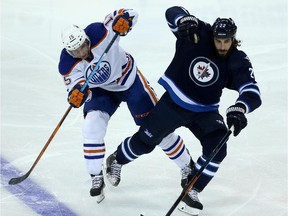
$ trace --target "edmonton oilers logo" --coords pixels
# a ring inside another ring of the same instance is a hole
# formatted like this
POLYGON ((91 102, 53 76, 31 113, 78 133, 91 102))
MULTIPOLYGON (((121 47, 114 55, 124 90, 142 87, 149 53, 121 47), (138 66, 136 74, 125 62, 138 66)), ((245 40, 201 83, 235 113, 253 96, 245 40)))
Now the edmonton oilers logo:
POLYGON ((108 61, 102 61, 97 69, 95 68, 97 64, 97 62, 93 62, 95 63, 89 65, 86 70, 85 75, 86 79, 88 78, 92 71, 93 72, 93 74, 89 82, 91 84, 101 84, 106 82, 109 78, 111 74, 111 67, 108 61), (92 70, 96 70, 96 72, 95 72, 92 70))
POLYGON ((208 59, 209 58, 202 57, 198 57, 194 59, 193 60, 189 67, 189 75, 193 82, 199 86, 204 87, 205 87, 209 86, 213 84, 218 80, 219 76, 219 70, 216 64, 208 59))

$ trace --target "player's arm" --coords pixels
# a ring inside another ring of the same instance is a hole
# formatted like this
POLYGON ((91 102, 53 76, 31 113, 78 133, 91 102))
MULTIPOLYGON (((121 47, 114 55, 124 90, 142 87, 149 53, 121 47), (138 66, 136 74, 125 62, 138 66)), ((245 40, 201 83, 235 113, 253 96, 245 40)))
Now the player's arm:
POLYGON ((234 126, 234 136, 237 136, 243 128, 244 129, 247 125, 247 120, 245 114, 253 111, 259 107, 262 103, 261 98, 260 91, 256 81, 253 69, 249 59, 246 55, 242 57, 242 61, 237 62, 237 68, 232 69, 232 79, 231 86, 227 87, 238 91, 239 95, 234 105, 229 107, 226 112, 227 120, 227 124, 229 128, 234 126))
POLYGON ((253 111, 258 108, 261 104, 261 95, 260 90, 256 81, 254 71, 251 63, 249 59, 245 53, 240 51, 239 56, 240 56, 239 60, 232 69, 232 80, 230 88, 235 90, 238 91, 239 95, 235 103, 238 104, 242 104, 245 108, 245 113, 249 113, 253 111))
POLYGON ((71 106, 75 108, 77 108, 81 106, 86 100, 90 92, 90 91, 87 84, 87 86, 82 92, 81 90, 82 86, 85 81, 85 79, 82 72, 80 62, 76 60, 70 58, 66 58, 62 55, 60 59, 61 59, 59 65, 59 72, 62 76, 68 93, 68 101, 71 106))
POLYGON ((194 16, 189 13, 185 8, 177 6, 173 6, 175 7, 168 8, 166 11, 165 15, 167 23, 171 30, 177 38, 180 38, 192 41, 196 44, 198 43, 199 39, 198 19, 194 16))

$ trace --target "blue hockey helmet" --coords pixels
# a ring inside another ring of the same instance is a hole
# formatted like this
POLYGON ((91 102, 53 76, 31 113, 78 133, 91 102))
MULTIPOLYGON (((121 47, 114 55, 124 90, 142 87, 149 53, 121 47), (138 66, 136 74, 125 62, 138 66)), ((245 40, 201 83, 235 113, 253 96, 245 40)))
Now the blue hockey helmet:
POLYGON ((236 34, 237 30, 237 25, 236 27, 235 23, 232 18, 217 18, 212 26, 213 36, 216 38, 234 38, 236 34))

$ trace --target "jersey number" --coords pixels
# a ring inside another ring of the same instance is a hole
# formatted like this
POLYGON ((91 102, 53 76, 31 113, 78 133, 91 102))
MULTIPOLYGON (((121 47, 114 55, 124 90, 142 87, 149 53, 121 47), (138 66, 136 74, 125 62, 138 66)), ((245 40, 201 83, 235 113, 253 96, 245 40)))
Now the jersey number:
POLYGON ((251 78, 255 79, 254 72, 253 68, 249 68, 251 78))
POLYGON ((67 85, 71 84, 71 79, 67 77, 64 76, 63 79, 64 79, 64 83, 67 85))

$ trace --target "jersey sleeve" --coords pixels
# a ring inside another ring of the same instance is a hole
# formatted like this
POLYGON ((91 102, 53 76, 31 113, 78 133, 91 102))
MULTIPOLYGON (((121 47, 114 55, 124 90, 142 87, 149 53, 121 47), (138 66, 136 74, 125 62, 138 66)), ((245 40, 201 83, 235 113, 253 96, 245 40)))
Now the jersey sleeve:
POLYGON ((66 86, 67 92, 70 92, 71 90, 76 84, 85 82, 85 79, 80 64, 81 60, 73 58, 63 49, 61 54, 60 59, 58 66, 59 73, 61 74, 64 82, 66 86))
MULTIPOLYGON (((165 15, 167 23, 170 29, 174 35, 178 38, 178 33, 177 35, 178 30, 178 26, 177 24, 180 19, 186 16, 192 15, 184 8, 179 6, 174 6, 167 9, 165 15)), ((211 31, 211 28, 209 24, 203 21, 198 18, 196 18, 198 21, 198 27, 199 31, 203 30, 206 31, 211 31)))
MULTIPOLYGON (((257 83, 255 79, 254 71, 251 63, 247 55, 243 52, 239 51, 237 56, 238 61, 230 61, 232 62, 229 67, 230 67, 231 75, 231 83, 228 83, 227 87, 234 90, 238 91, 239 95, 235 103, 239 103, 243 104, 246 108, 246 113, 252 112, 254 110, 260 106, 262 102, 261 101, 261 97, 260 90, 257 83)), ((232 58, 232 60, 236 58, 235 54, 232 58)))
POLYGON ((167 9, 165 15, 167 23, 170 29, 177 38, 177 33, 178 29, 177 22, 183 17, 190 15, 190 14, 185 8, 178 6, 174 6, 167 9))

